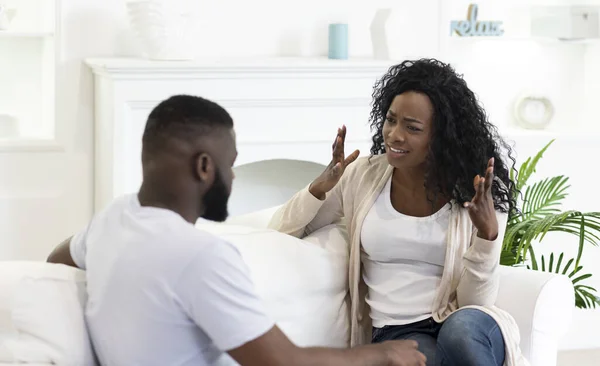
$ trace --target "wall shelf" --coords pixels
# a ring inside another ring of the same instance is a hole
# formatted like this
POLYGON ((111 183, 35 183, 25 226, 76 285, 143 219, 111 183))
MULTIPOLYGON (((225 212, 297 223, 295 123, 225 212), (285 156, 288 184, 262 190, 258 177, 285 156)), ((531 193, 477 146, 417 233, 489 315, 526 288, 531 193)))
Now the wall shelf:
POLYGON ((59 7, 59 0, 2 0, 4 6, 15 11, 7 29, 0 30, 0 54, 5 57, 0 57, 0 118, 0 140, 1 150, 21 149, 28 144, 36 148, 40 146, 40 141, 55 141, 55 80, 58 37, 56 37, 58 28, 57 16, 59 7), (15 143, 7 142, 14 139, 15 143))
POLYGON ((542 129, 538 130, 534 129, 528 129, 516 127, 506 127, 504 128, 499 128, 499 134, 507 138, 529 138, 551 140, 551 139, 562 140, 585 143, 588 142, 590 143, 600 141, 600 132, 585 130, 583 128, 571 129, 563 128, 565 129, 542 129))
POLYGON ((53 37, 55 33, 51 32, 47 32, 27 31, 0 31, 0 38, 44 38, 53 37))
POLYGON ((43 153, 52 152, 63 152, 65 147, 57 141, 49 139, 30 139, 22 138, 20 139, 0 139, 0 153, 34 153, 45 152, 43 153))
POLYGON ((510 36, 488 37, 470 37, 448 36, 450 42, 462 43, 461 42, 467 43, 484 42, 532 42, 551 45, 571 45, 594 44, 600 44, 600 38, 574 39, 562 39, 546 37, 530 36, 510 36))

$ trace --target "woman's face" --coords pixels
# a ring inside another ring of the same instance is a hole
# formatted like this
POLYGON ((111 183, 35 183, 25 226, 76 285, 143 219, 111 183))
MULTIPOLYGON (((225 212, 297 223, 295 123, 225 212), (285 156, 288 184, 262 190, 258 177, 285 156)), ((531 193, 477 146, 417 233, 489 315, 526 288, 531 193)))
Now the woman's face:
POLYGON ((412 91, 408 91, 398 95, 394 98, 387 113, 383 128, 383 137, 388 161, 393 167, 401 169, 410 169, 423 167, 428 156, 430 140, 431 140, 433 119, 433 107, 429 97, 424 94, 412 91))

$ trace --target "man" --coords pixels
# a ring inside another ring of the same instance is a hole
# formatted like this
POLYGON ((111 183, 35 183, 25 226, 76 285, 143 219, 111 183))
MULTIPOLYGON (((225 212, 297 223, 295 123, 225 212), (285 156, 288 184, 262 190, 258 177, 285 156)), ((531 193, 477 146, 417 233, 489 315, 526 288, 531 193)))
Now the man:
POLYGON ((352 349, 298 348, 284 335, 267 315, 255 292, 248 270, 236 248, 227 242, 194 227, 198 218, 223 222, 227 216, 227 203, 233 179, 232 167, 237 155, 233 122, 229 114, 219 105, 199 97, 180 95, 164 100, 150 113, 143 136, 142 162, 143 168, 143 182, 138 193, 119 198, 94 217, 84 230, 58 246, 49 257, 47 261, 79 267, 87 271, 88 291, 86 318, 95 350, 103 366, 165 365, 212 365, 227 353, 242 366, 299 365, 425 365, 425 357, 417 351, 415 342, 391 342, 352 349))

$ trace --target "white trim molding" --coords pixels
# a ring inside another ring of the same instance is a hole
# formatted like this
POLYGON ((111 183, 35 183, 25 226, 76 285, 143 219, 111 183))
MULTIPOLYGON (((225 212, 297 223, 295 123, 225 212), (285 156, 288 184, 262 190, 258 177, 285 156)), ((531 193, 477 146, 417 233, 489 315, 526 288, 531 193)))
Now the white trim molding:
POLYGON ((98 58, 89 59, 85 61, 95 74, 108 75, 114 79, 144 79, 150 75, 156 79, 175 79, 179 78, 190 79, 197 79, 253 78, 257 79, 286 77, 291 78, 304 78, 307 74, 313 78, 360 78, 374 74, 378 75, 395 63, 388 60, 359 59, 355 60, 332 60, 325 58, 304 58, 282 57, 280 58, 258 59, 254 58, 250 59, 237 58, 233 59, 210 59, 198 61, 156 61, 140 59, 122 58, 112 58, 108 59, 98 58))
POLYGON ((64 152, 65 150, 63 145, 54 139, 33 139, 16 138, 12 139, 0 139, 0 153, 35 153, 58 152, 64 152))

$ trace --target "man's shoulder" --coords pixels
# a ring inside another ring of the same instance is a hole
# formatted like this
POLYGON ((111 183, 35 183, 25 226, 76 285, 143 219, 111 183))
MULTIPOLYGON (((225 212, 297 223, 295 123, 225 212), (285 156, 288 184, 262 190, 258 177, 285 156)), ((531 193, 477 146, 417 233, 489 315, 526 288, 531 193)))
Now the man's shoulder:
POLYGON ((197 254, 200 259, 199 260, 210 262, 211 258, 223 257, 228 258, 236 258, 240 256, 240 253, 237 247, 225 239, 209 231, 193 225, 182 225, 176 234, 174 233, 176 236, 180 246, 190 251, 190 255, 197 254))
POLYGON ((135 200, 136 197, 135 194, 125 194, 115 198, 97 211, 92 218, 92 221, 96 221, 101 218, 114 216, 115 214, 120 213, 129 208, 135 200))

